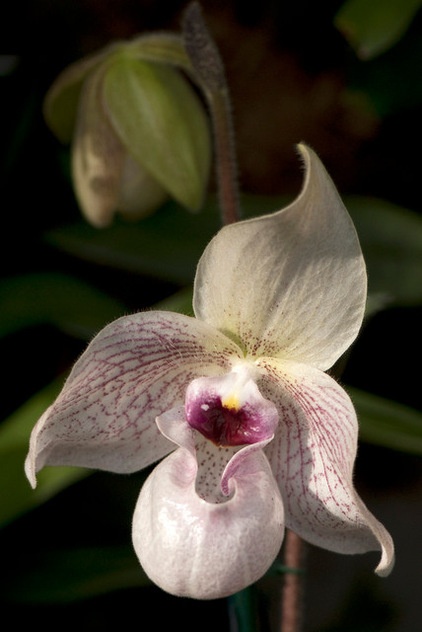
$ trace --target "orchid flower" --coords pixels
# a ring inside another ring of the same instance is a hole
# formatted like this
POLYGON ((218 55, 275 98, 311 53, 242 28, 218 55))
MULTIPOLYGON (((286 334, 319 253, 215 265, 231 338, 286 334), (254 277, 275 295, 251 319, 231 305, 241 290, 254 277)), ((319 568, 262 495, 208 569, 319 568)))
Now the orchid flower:
POLYGON ((202 102, 181 69, 188 70, 181 40, 177 36, 165 33, 153 33, 108 45, 103 49, 72 64, 61 72, 47 93, 44 104, 44 116, 47 124, 60 141, 71 144, 71 172, 76 198, 85 217, 94 226, 100 228, 110 225, 117 211, 129 219, 139 219, 155 211, 170 196, 189 210, 196 211, 201 208, 208 181, 211 157, 211 139, 207 114, 202 102))
POLYGON ((41 417, 32 433, 25 471, 32 485, 36 486, 36 472, 46 465, 77 465, 123 473, 132 473, 160 460, 142 487, 133 518, 133 544, 141 564, 152 581, 171 594, 202 599, 225 597, 251 584, 264 575, 278 555, 286 526, 310 543, 338 553, 353 554, 376 550, 382 552, 376 573, 387 576, 393 566, 394 552, 391 536, 366 507, 355 490, 352 478, 357 442, 358 426, 354 407, 340 384, 326 372, 355 340, 363 320, 366 298, 366 269, 354 226, 331 180, 314 151, 300 145, 306 171, 303 188, 296 200, 279 212, 224 226, 207 246, 199 262, 194 285, 194 317, 163 311, 150 311, 123 317, 103 328, 76 363, 56 401, 41 417))

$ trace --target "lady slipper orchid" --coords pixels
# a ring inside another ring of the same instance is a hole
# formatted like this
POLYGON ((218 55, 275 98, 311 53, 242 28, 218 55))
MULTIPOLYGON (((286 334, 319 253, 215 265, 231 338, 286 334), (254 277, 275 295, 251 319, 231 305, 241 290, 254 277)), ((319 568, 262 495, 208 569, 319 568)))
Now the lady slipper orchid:
POLYGON ((208 180, 211 156, 211 141, 208 117, 204 107, 190 83, 180 70, 189 71, 189 64, 178 36, 162 33, 142 35, 133 40, 113 43, 101 51, 69 66, 59 75, 46 95, 44 113, 47 124, 63 143, 71 143, 72 178, 78 203, 87 220, 97 228, 108 226, 117 211, 127 218, 139 218, 151 213, 170 196, 189 209, 195 211, 201 207, 208 180))
POLYGON ((356 451, 358 426, 353 404, 339 383, 325 372, 355 340, 363 320, 366 298, 366 270, 355 229, 328 174, 313 151, 301 145, 307 173, 301 193, 293 203, 278 212, 225 226, 210 242, 199 261, 194 286, 194 318, 161 310, 125 316, 108 325, 96 336, 75 365, 58 398, 34 426, 25 470, 33 487, 36 483, 36 472, 46 465, 71 464, 128 474, 162 459, 143 484, 133 518, 133 544, 144 570, 155 583, 172 594, 203 599, 218 598, 234 593, 262 577, 278 554, 286 526, 312 544, 340 553, 354 554, 380 549, 381 557, 376 573, 387 576, 393 566, 394 554, 392 538, 366 507, 353 487, 352 472, 356 451))

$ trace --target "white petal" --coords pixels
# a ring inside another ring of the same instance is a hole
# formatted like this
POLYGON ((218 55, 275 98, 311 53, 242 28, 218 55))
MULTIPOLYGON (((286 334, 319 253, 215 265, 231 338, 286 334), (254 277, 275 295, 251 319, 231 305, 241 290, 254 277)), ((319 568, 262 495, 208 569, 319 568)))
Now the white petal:
POLYGON ((76 196, 82 211, 90 223, 99 228, 109 225, 115 213, 118 199, 121 172, 126 151, 114 131, 105 113, 101 96, 103 77, 107 66, 102 66, 91 74, 84 82, 81 93, 72 145, 72 173, 76 196))
POLYGON ((366 274, 364 262, 354 226, 330 178, 319 159, 311 150, 301 146, 306 168, 306 176, 301 194, 290 206, 276 213, 224 227, 208 245, 199 263, 195 284, 194 307, 197 316, 239 340, 253 358, 262 355, 287 358, 310 364, 324 370, 330 367, 354 340, 362 323, 366 297, 366 274))
POLYGON ((195 491, 195 480, 197 472, 196 458, 187 450, 181 447, 170 455, 156 467, 142 488, 135 512, 133 523, 133 543, 142 566, 151 579, 163 589, 172 594, 200 599, 216 599, 235 593, 256 581, 266 572, 278 553, 283 537, 283 508, 280 496, 265 455, 255 446, 247 446, 248 454, 228 476, 233 476, 228 483, 232 495, 226 502, 210 503, 199 497, 195 491))
POLYGON ((206 324, 184 315, 156 311, 136 314, 116 320, 105 328, 97 335, 77 362, 56 401, 43 415, 32 432, 26 470, 29 480, 35 486, 35 474, 45 465, 73 465, 97 468, 117 472, 131 472, 141 469, 174 449, 174 445, 160 433, 155 423, 156 416, 179 403, 183 403, 186 387, 197 375, 212 375, 227 372, 233 357, 238 357, 239 349, 226 337, 206 324))
POLYGON ((117 210, 127 219, 138 219, 146 216, 155 211, 167 199, 168 194, 156 180, 146 172, 147 171, 126 152, 123 163, 121 174, 118 198, 116 206, 117 210))
POLYGON ((268 372, 260 387, 262 393, 277 405, 280 417, 280 427, 274 441, 265 449, 279 484, 285 505, 286 525, 311 543, 339 553, 361 553, 374 550, 381 550, 382 556, 376 571, 380 574, 389 574, 394 562, 394 547, 390 536, 386 530, 367 509, 354 488, 352 477, 357 445, 358 424, 353 406, 347 394, 331 377, 320 371, 306 366, 265 359, 258 364, 268 372))
POLYGON ((101 50, 91 55, 85 57, 66 67, 58 76, 47 92, 43 105, 43 112, 46 122, 62 143, 68 144, 71 140, 75 123, 79 96, 83 83, 88 75, 96 69, 110 54, 114 49, 118 48, 119 44, 114 43, 101 50))

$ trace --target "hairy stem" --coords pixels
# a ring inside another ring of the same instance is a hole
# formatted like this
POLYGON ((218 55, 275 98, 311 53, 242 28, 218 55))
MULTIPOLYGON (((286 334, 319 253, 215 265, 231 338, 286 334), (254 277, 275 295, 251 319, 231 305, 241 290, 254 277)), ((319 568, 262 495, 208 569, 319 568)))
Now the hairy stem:
POLYGON ((214 94, 212 99, 211 110, 214 128, 216 159, 217 178, 219 186, 219 197, 223 223, 226 224, 240 220, 239 200, 237 184, 237 170, 234 146, 229 95, 226 91, 222 91, 218 94, 214 94))
POLYGON ((229 92, 225 76, 224 66, 217 48, 203 20, 201 8, 197 2, 192 2, 185 11, 183 23, 184 41, 186 50, 192 64, 196 79, 200 85, 207 100, 211 116, 213 128, 216 170, 219 198, 223 224, 233 223, 240 219, 238 184, 238 174, 231 106, 229 92))

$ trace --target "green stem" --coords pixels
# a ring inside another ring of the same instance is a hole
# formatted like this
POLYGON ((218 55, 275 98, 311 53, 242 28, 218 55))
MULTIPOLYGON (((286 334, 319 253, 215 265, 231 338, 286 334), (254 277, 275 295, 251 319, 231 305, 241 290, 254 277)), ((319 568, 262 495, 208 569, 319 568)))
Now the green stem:
POLYGON ((231 632, 257 632, 258 628, 257 617, 257 609, 255 589, 254 586, 250 586, 228 597, 228 607, 230 628, 231 632))

